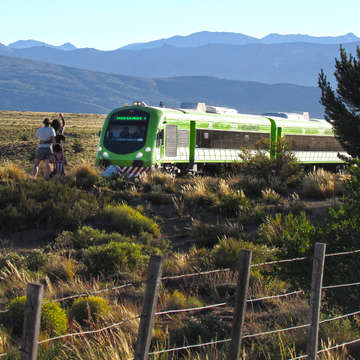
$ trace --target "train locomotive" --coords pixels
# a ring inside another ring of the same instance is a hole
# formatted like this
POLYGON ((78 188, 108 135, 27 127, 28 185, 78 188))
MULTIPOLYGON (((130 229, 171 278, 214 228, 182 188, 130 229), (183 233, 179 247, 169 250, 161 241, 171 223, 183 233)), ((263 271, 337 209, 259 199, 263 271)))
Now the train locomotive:
POLYGON ((96 158, 96 165, 105 168, 114 164, 120 173, 130 176, 137 176, 154 167, 159 167, 195 170, 205 166, 239 162, 239 154, 243 148, 256 149, 256 143, 263 139, 269 139, 269 156, 276 156, 273 150, 278 137, 284 137, 292 143, 291 148, 299 162, 306 164, 335 164, 342 163, 337 154, 346 154, 334 136, 332 126, 323 119, 311 119, 305 114, 296 119, 286 118, 285 114, 276 113, 261 115, 240 114, 236 110, 222 107, 208 106, 203 103, 191 104, 185 104, 179 108, 172 108, 149 106, 142 102, 135 102, 130 106, 126 106, 114 109, 107 115, 101 130, 96 158))

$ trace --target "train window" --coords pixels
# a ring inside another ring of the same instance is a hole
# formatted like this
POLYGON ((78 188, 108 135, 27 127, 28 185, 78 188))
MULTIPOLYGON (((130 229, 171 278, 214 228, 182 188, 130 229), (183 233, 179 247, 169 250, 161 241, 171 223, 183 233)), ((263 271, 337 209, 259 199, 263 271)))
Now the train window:
POLYGON ((158 132, 156 142, 156 146, 159 147, 163 145, 164 139, 164 129, 162 129, 158 132))

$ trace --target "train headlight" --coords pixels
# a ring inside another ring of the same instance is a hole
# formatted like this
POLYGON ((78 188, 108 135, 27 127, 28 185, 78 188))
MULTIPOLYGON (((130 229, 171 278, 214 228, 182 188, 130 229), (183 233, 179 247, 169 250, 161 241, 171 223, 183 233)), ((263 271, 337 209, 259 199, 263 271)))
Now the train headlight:
POLYGON ((136 158, 140 158, 143 157, 143 153, 142 152, 138 152, 140 153, 137 153, 136 158))
POLYGON ((101 151, 102 149, 102 147, 100 145, 98 148, 98 151, 101 151))
POLYGON ((151 147, 146 147, 145 152, 150 152, 152 150, 151 147))
POLYGON ((109 156, 110 155, 106 152, 104 152, 103 155, 104 158, 108 158, 109 156))

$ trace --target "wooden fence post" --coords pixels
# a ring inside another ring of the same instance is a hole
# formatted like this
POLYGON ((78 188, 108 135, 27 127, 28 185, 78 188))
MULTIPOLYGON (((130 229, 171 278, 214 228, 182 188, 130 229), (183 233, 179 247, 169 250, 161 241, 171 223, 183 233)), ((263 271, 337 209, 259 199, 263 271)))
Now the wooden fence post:
POLYGON ((140 322, 137 341, 135 349, 135 360, 144 360, 148 359, 148 355, 151 339, 154 320, 154 316, 156 308, 159 288, 160 286, 162 270, 163 258, 157 255, 152 255, 150 259, 148 270, 148 276, 147 280, 143 306, 140 322))
POLYGON ((239 268, 238 281, 236 293, 236 302, 234 312, 233 322, 232 327, 232 336, 229 360, 239 360, 241 356, 241 342, 243 326, 246 310, 247 293, 249 284, 250 272, 252 253, 250 250, 242 250, 240 254, 240 261, 239 268))
POLYGON ((29 283, 27 289, 23 331, 22 340, 21 356, 21 360, 37 360, 38 342, 40 326, 41 312, 41 307, 43 295, 43 285, 36 283, 29 283))
POLYGON ((310 326, 308 334, 307 351, 308 359, 315 360, 317 356, 318 346, 318 339, 319 323, 321 303, 321 294, 322 290, 323 274, 325 259, 326 245, 322 243, 316 243, 314 253, 312 273, 312 279, 310 301, 310 326))

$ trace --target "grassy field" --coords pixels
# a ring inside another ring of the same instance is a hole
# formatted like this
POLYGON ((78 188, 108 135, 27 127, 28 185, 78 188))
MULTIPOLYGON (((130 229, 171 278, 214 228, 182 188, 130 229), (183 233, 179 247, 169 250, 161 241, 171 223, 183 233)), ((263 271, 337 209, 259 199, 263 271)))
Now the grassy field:
MULTIPOLYGON (((55 118, 59 118, 57 113, 22 112, 16 111, 0 111, 0 145, 1 161, 7 160, 12 162, 31 173, 32 165, 38 142, 35 136, 35 132, 42 124, 43 119, 47 117, 51 120, 55 118)), ((70 167, 77 165, 84 161, 94 164, 98 140, 98 133, 101 128, 105 115, 93 114, 73 114, 64 114, 66 122, 66 131, 65 129, 66 142, 64 146, 65 154, 70 167)))
MULTIPOLYGON (((345 183, 351 179, 351 175, 341 176, 320 169, 307 174, 288 156, 275 163, 261 155, 216 176, 189 176, 175 178, 169 174, 157 171, 145 175, 141 180, 102 179, 94 165, 98 133, 105 115, 79 114, 64 114, 67 122, 65 150, 69 163, 66 176, 45 181, 40 174, 37 179, 31 178, 32 160, 36 150, 35 132, 45 117, 55 118, 55 113, 11 112, 1 111, 0 116, 0 147, 1 151, 0 178, 0 352, 12 352, 20 344, 24 295, 29 282, 44 283, 44 297, 49 300, 85 293, 96 293, 93 297, 81 296, 79 300, 70 299, 52 304, 41 332, 41 339, 72 332, 94 330, 135 317, 141 310, 145 287, 137 281, 146 278, 147 264, 151 254, 162 254, 164 258, 164 276, 179 275, 225 268, 230 270, 205 276, 164 281, 160 289, 158 310, 182 309, 226 302, 226 306, 207 311, 173 314, 156 318, 151 351, 230 338, 239 253, 243 249, 252 249, 254 263, 307 256, 311 258, 314 242, 327 242, 329 253, 359 249, 360 223, 356 206, 358 183, 354 183, 349 207, 340 208, 345 183), (137 284, 120 290, 97 293, 99 289, 111 288, 129 282, 137 284)), ((260 298, 301 289, 303 294, 255 303, 248 307, 245 322, 245 332, 249 334, 291 327, 308 322, 311 263, 307 262, 255 268, 251 272, 249 294, 250 298, 260 298)), ((70 338, 40 346, 39 360, 64 360, 127 359, 132 357, 139 321, 135 319, 119 327, 87 337, 70 338)), ((243 341, 243 360, 284 360, 304 353, 306 346, 306 330, 299 330, 243 341)), ((360 337, 357 319, 346 319, 321 326, 320 338, 324 346, 340 343, 360 337)), ((323 302, 322 319, 357 310, 358 292, 344 289, 339 292, 327 293, 323 302)), ((327 260, 324 283, 359 282, 360 271, 355 258, 335 263, 337 257, 327 260)), ((230 347, 226 344, 153 357, 157 360, 223 360, 230 347)), ((345 350, 323 355, 321 359, 352 359, 345 350)), ((350 349, 355 358, 360 352, 356 347, 350 349)), ((10 354, 6 359, 19 359, 18 354, 10 354)))

